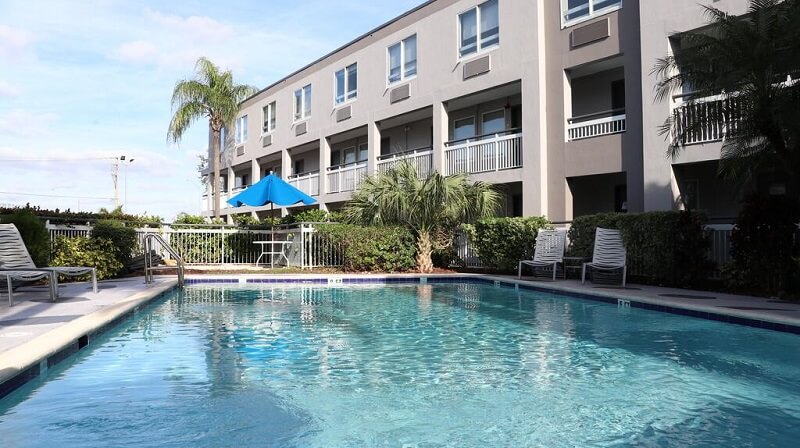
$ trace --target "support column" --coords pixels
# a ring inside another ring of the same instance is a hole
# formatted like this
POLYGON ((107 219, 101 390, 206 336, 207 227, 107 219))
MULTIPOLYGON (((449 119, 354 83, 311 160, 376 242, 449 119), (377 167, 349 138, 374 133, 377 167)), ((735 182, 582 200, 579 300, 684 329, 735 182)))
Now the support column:
MULTIPOLYGON (((330 166, 331 150, 330 143, 327 137, 320 137, 319 146, 319 170, 320 176, 319 180, 320 190, 320 198, 324 198, 327 194, 328 190, 328 178, 327 173, 330 166)), ((320 202, 324 202, 321 199, 320 202)))
MULTIPOLYGON (((258 182, 261 178, 261 168, 259 163, 257 159, 253 159, 251 162, 251 172, 250 176, 251 178, 250 185, 253 185, 258 182)), ((258 216, 256 211, 251 211, 251 216, 256 219, 258 216)))
MULTIPOLYGON (((288 149, 282 149, 281 152, 281 179, 288 180, 289 176, 297 173, 293 173, 292 160, 289 153, 288 149)), ((284 207, 280 207, 280 216, 282 217, 288 215, 288 210, 284 207)))
POLYGON ((369 177, 377 174, 377 162, 380 151, 381 133, 377 123, 370 121, 367 126, 368 155, 367 162, 367 173, 369 177))
POLYGON ((440 101, 436 100, 433 105, 432 133, 433 147, 432 155, 433 159, 433 169, 442 174, 448 174, 445 170, 445 157, 444 153, 445 147, 445 143, 449 137, 449 116, 446 104, 440 101))

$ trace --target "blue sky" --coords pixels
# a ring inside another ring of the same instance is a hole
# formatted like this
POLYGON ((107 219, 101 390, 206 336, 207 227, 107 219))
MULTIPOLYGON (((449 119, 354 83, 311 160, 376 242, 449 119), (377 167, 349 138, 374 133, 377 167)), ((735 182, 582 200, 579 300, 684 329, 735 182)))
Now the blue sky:
MULTIPOLYGON (((0 0, 0 205, 34 204, 49 208, 93 210, 113 206, 112 157, 124 155, 135 160, 127 168, 128 193, 126 211, 159 215, 169 220, 182 211, 198 213, 201 190, 196 174, 197 156, 206 152, 206 123, 198 122, 178 147, 166 143, 165 136, 170 114, 170 93, 177 79, 191 76, 195 60, 202 55, 233 71, 236 81, 261 88, 395 16, 421 3, 421 0, 349 0, 343 3, 326 0, 200 2, 196 1, 35 0, 0 0)), ((120 172, 120 199, 125 199, 124 168, 120 172)))

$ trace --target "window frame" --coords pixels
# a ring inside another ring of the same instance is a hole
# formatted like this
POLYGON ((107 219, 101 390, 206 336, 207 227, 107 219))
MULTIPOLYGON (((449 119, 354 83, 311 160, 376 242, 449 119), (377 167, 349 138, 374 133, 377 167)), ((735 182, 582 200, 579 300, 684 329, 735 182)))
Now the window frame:
POLYGON ((456 45, 457 61, 468 60, 496 49, 500 47, 500 2, 497 0, 498 37, 497 38, 497 43, 484 47, 481 44, 481 36, 482 32, 481 25, 481 7, 493 0, 485 0, 478 4, 461 11, 456 15, 457 27, 456 45), (461 53, 461 40, 462 32, 461 15, 475 10, 476 30, 476 51, 463 55, 461 53))
POLYGON ((622 9, 624 0, 619 0, 618 4, 609 6, 598 10, 594 10, 594 3, 603 0, 588 0, 589 12, 586 16, 579 17, 568 21, 565 16, 565 9, 568 4, 568 0, 559 0, 560 4, 560 10, 559 8, 560 16, 561 28, 564 29, 581 23, 610 13, 622 9))
POLYGON ((339 107, 357 100, 358 96, 358 85, 352 92, 348 90, 350 78, 349 71, 350 67, 354 67, 356 71, 355 75, 356 85, 358 82, 358 62, 354 62, 334 72, 333 80, 334 108, 339 107), (340 72, 344 72, 343 81, 344 93, 343 91, 342 101, 338 101, 338 94, 337 75, 340 72))
MULTIPOLYGON (((298 123, 307 120, 311 117, 311 110, 306 110, 306 89, 308 89, 308 97, 313 99, 312 94, 312 84, 309 83, 293 91, 292 97, 293 107, 293 123, 298 123), (302 109, 302 114, 298 114, 297 93, 301 92, 300 101, 300 106, 302 109)), ((312 104, 309 99, 309 109, 311 109, 313 102, 312 104)))
POLYGON ((244 113, 244 115, 237 117, 235 121, 234 138, 234 146, 237 147, 245 145, 247 142, 248 134, 247 129, 248 121, 248 115, 244 113))
POLYGON ((398 85, 416 78, 418 75, 419 67, 418 36, 416 32, 398 41, 391 44, 386 47, 386 74, 385 78, 387 87, 398 85), (414 75, 406 76, 406 43, 410 38, 414 38, 416 58, 415 60, 416 64, 414 75), (400 76, 398 80, 394 81, 390 81, 391 60, 390 53, 390 49, 396 45, 400 45, 400 53, 399 57, 400 63, 400 76))
POLYGON ((277 101, 273 100, 273 101, 263 106, 262 107, 262 127, 261 134, 262 136, 270 134, 276 130, 277 124, 276 105, 277 101), (268 117, 266 113, 267 109, 269 112, 268 117), (265 124, 267 127, 266 131, 264 128, 265 124))

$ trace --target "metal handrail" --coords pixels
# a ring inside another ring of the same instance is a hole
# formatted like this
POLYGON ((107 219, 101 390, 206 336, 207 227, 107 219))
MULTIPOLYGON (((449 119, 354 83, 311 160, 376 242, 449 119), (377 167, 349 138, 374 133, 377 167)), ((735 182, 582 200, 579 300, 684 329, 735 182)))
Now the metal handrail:
POLYGON ((383 161, 392 159, 424 152, 433 150, 433 146, 425 146, 417 148, 406 150, 398 152, 380 155, 377 157, 378 161, 383 161))
POLYGON ((156 233, 149 233, 144 236, 145 254, 144 260, 145 266, 145 283, 148 284, 153 282, 153 276, 152 272, 154 269, 152 257, 153 240, 163 247, 177 263, 177 268, 178 282, 180 286, 184 286, 184 263, 183 259, 162 236, 156 233))
POLYGON ((472 143, 493 138, 495 137, 504 136, 520 133, 522 130, 522 128, 519 127, 515 128, 511 128, 500 131, 499 132, 489 133, 479 135, 463 139, 453 140, 448 141, 444 143, 445 147, 453 146, 464 143, 472 143))

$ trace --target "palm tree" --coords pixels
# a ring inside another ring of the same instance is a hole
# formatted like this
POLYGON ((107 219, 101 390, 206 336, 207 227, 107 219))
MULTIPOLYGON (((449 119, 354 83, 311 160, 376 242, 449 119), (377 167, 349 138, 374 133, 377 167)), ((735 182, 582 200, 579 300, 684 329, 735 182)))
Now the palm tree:
POLYGON ((747 14, 735 17, 713 7, 705 7, 708 25, 701 30, 678 34, 674 41, 681 46, 674 54, 658 60, 652 72, 659 77, 656 89, 656 99, 662 101, 679 91, 689 92, 681 96, 686 108, 676 110, 675 114, 667 119, 661 130, 670 140, 668 155, 674 158, 680 154, 687 138, 710 128, 723 130, 724 135, 719 168, 720 177, 744 182, 751 181, 754 175, 767 172, 788 181, 796 179, 800 171, 800 84, 796 81, 800 76, 800 0, 751 0, 747 14), (709 97, 717 97, 715 101, 707 103, 709 97), (682 114, 682 109, 695 112, 682 114))
POLYGON ((214 216, 220 218, 220 193, 219 195, 221 130, 230 128, 238 113, 240 103, 258 90, 253 86, 234 84, 231 71, 223 71, 206 58, 200 57, 195 65, 196 79, 179 80, 175 85, 171 99, 173 114, 167 135, 167 141, 178 143, 189 127, 198 119, 208 118, 208 125, 213 137, 211 142, 213 171, 212 190, 214 198, 214 216))
POLYGON ((471 222, 477 219, 493 215, 499 204, 500 194, 490 185, 483 182, 470 183, 466 175, 444 176, 434 171, 427 179, 421 180, 415 167, 405 162, 386 172, 364 180, 344 209, 344 219, 349 223, 365 225, 401 225, 410 228, 416 237, 417 255, 417 267, 420 272, 427 273, 433 271, 432 254, 436 241, 435 235, 446 226, 461 222, 471 222))

